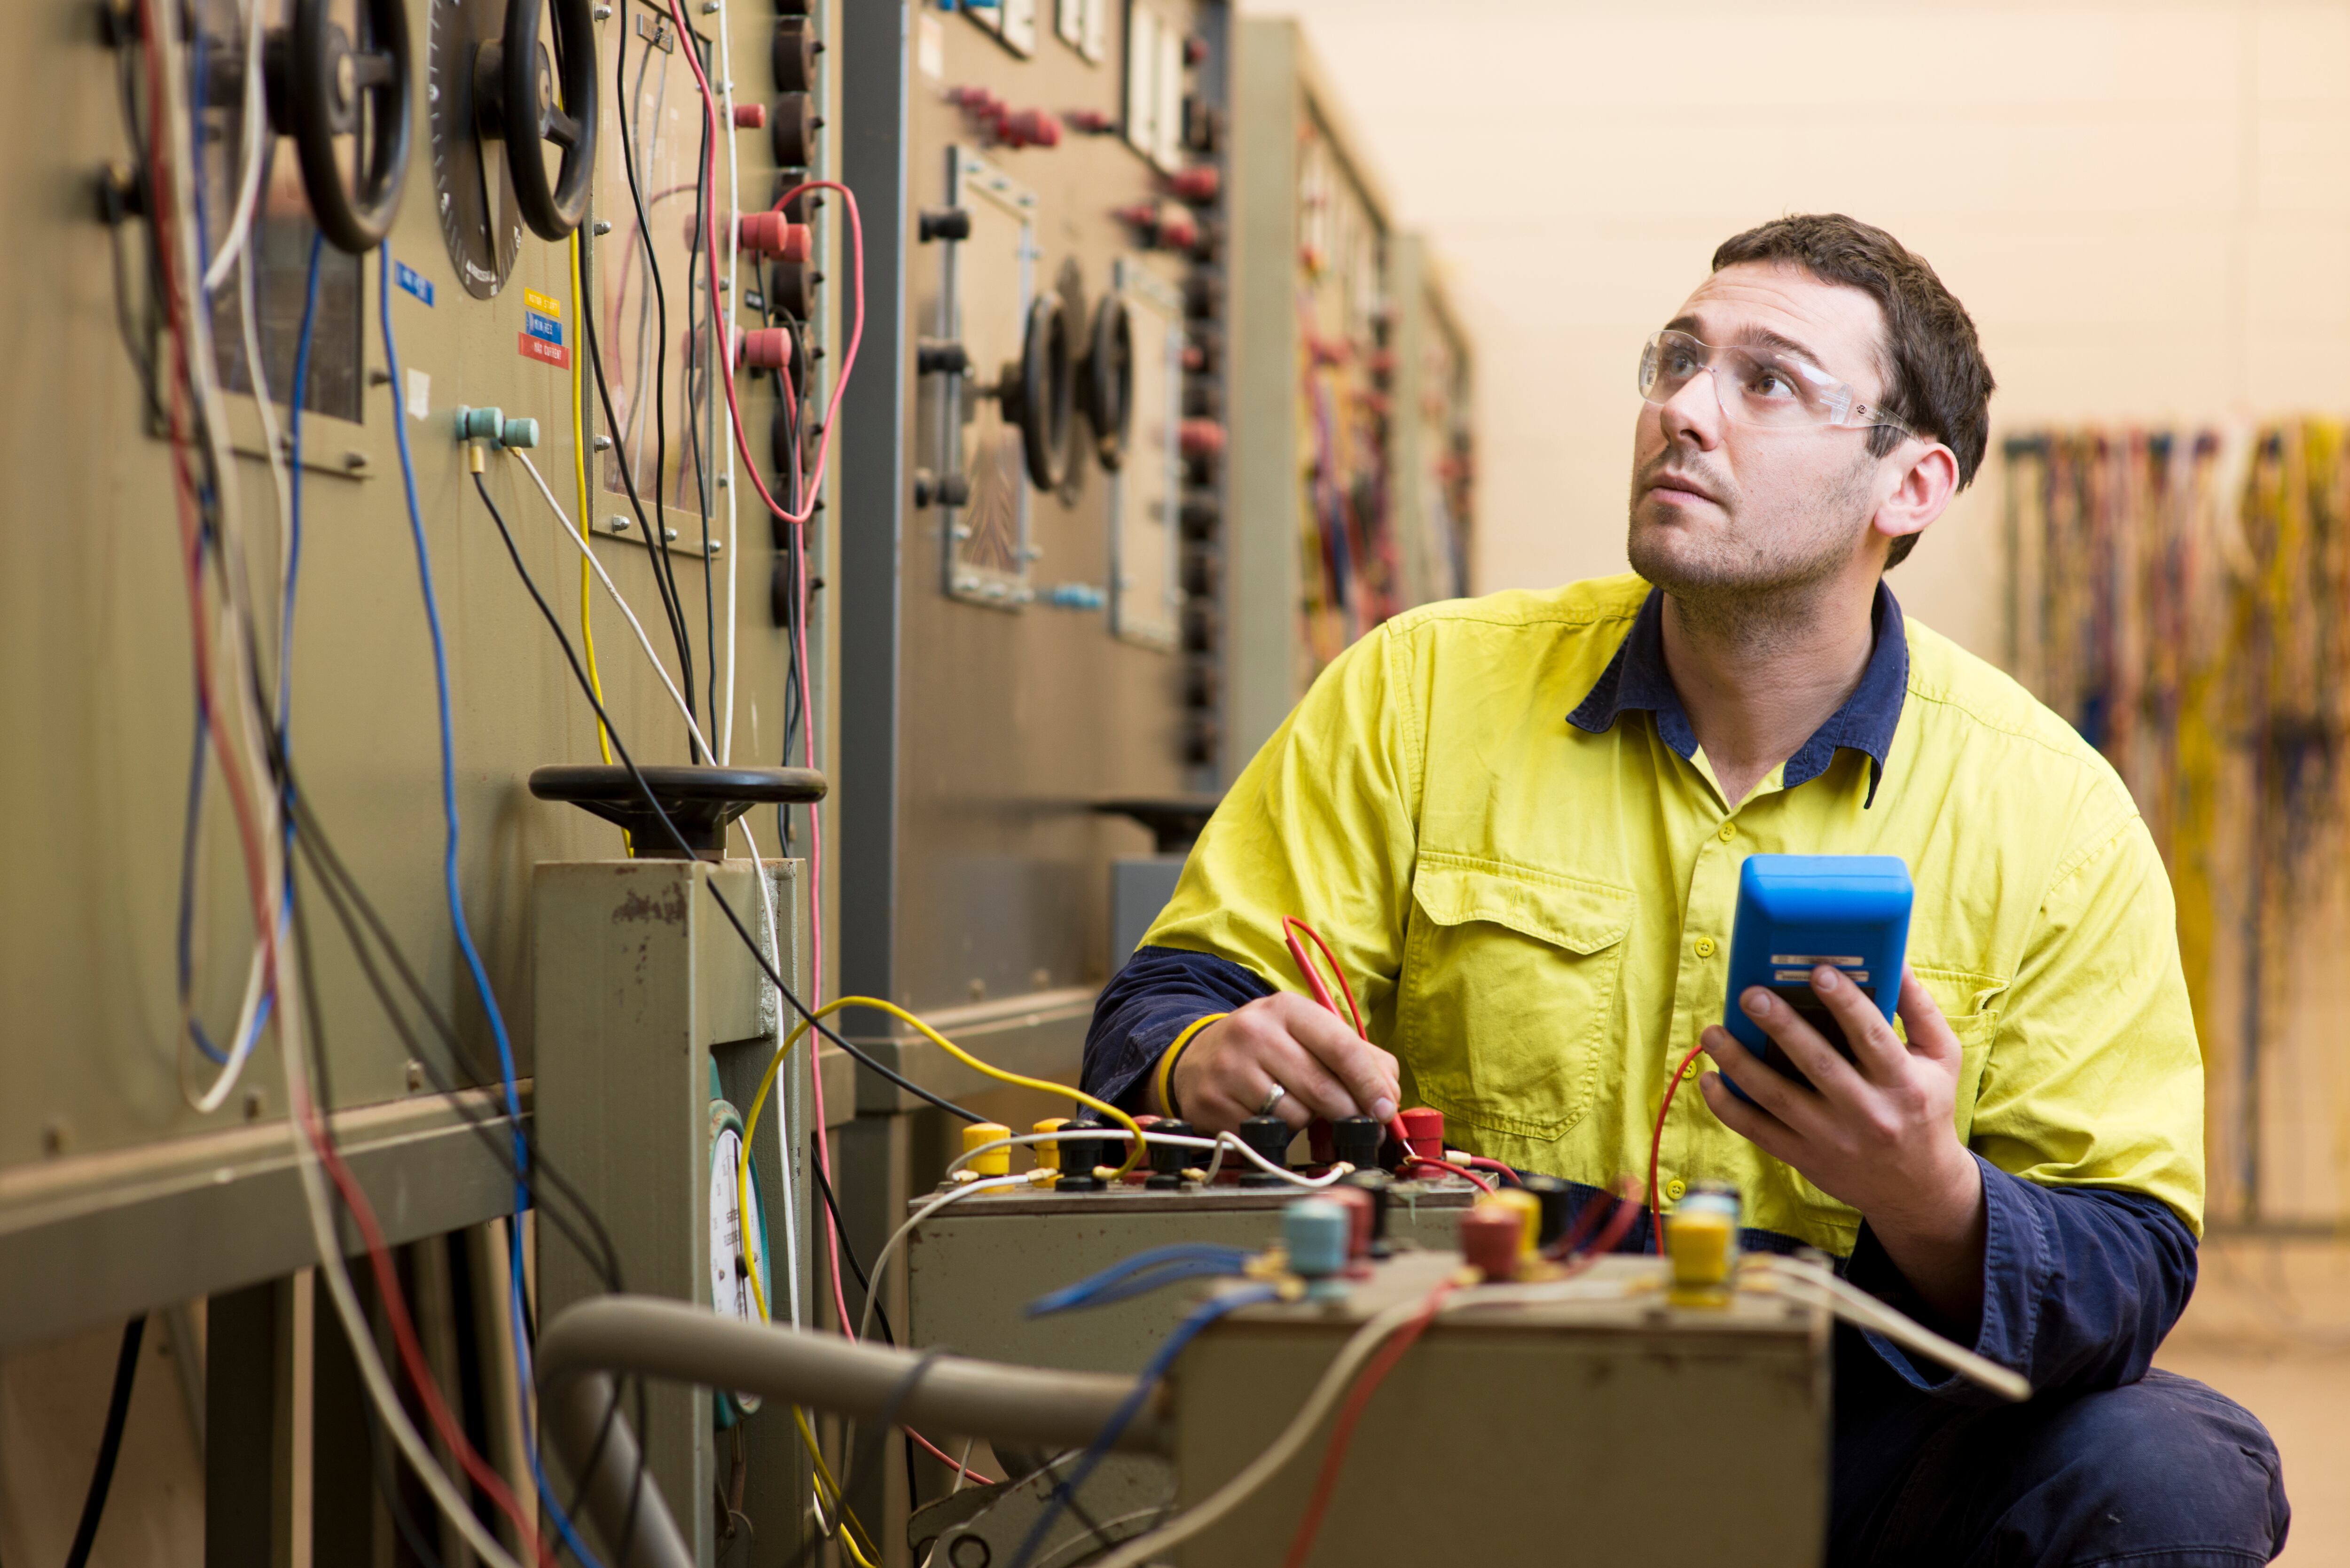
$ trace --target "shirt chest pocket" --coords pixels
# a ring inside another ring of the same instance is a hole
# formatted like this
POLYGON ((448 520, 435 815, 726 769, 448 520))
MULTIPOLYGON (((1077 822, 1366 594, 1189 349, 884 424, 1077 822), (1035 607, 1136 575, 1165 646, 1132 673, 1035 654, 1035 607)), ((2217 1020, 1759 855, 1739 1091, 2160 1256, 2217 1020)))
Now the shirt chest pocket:
POLYGON ((1627 888, 1467 857, 1424 850, 1417 866, 1398 1009, 1396 1045, 1423 1097, 1451 1118, 1518 1137, 1555 1140, 1589 1110, 1596 1092, 1604 1043, 1619 1007, 1621 968, 1637 899, 1627 888))

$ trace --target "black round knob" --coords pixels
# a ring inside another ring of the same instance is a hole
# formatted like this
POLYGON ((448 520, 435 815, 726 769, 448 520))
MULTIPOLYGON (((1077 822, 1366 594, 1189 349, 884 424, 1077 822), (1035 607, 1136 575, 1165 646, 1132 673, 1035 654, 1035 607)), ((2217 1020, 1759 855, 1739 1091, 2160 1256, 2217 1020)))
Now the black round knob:
POLYGON ((631 854, 640 858, 723 858, 727 826, 758 804, 810 804, 823 799, 827 788, 823 775, 811 770, 648 764, 633 772, 622 766, 555 765, 535 769, 527 781, 532 794, 539 799, 569 802, 629 831, 631 854))
POLYGON ((331 16, 325 0, 296 0, 290 27, 274 31, 266 42, 265 63, 271 117, 280 131, 293 136, 302 181, 315 220, 329 244, 352 254, 364 254, 384 239, 399 206, 412 142, 412 87, 406 7, 401 0, 362 0, 358 17, 362 31, 356 40, 331 16))
POLYGON ((787 92, 807 92, 814 87, 816 56, 819 48, 812 19, 805 16, 785 16, 778 21, 771 49, 771 62, 777 87, 787 92))
POLYGON ((822 123, 815 114, 812 96, 805 91, 784 91, 768 110, 772 158, 778 168, 803 169, 814 166, 813 146, 815 131, 822 123))
POLYGON ((567 239, 585 217, 596 161, 598 82, 595 36, 588 0, 552 0, 554 56, 540 40, 542 21, 549 10, 547 0, 509 0, 501 41, 483 46, 475 63, 475 99, 482 135, 503 137, 518 209, 530 229, 545 240, 567 239), (556 175, 547 174, 545 148, 550 141, 561 151, 556 175))
POLYGON ((1055 1185, 1055 1189, 1062 1192, 1100 1192, 1108 1185, 1094 1173, 1097 1166, 1111 1162, 1111 1151, 1115 1146, 1107 1140, 1093 1137, 1070 1137, 1064 1136, 1058 1141, 1062 1173, 1055 1185))
POLYGON ((1555 1176, 1533 1173, 1523 1176, 1522 1184, 1524 1190, 1537 1199, 1540 1205, 1538 1246, 1546 1250, 1565 1234, 1571 1224, 1573 1207, 1573 1190, 1569 1183, 1555 1176))
MULTIPOLYGON (((1154 1173, 1144 1182, 1147 1189, 1164 1190, 1180 1188, 1182 1182, 1181 1172, 1195 1152, 1182 1146, 1159 1143, 1149 1146, 1150 1163, 1154 1173)), ((1192 1124, 1178 1119, 1163 1119, 1149 1129, 1151 1133, 1174 1137, 1196 1136, 1192 1124)))
MULTIPOLYGON (((1288 1148, 1295 1135, 1294 1128, 1276 1116, 1252 1116, 1242 1123, 1238 1131, 1243 1143, 1272 1164, 1284 1168, 1288 1148)), ((1261 1188, 1285 1185, 1283 1179, 1251 1164, 1241 1178, 1243 1188, 1261 1188)))
POLYGON ((1384 1127, 1374 1116, 1356 1116, 1338 1119, 1333 1125, 1336 1159, 1353 1165, 1360 1171, 1377 1168, 1379 1148, 1386 1135, 1384 1127))
POLYGON ((1372 1203, 1372 1221, 1368 1251, 1373 1258, 1385 1258, 1393 1251, 1388 1238, 1388 1217, 1394 1181, 1386 1172, 1374 1168, 1357 1170, 1345 1179, 1343 1183, 1369 1194, 1372 1203))

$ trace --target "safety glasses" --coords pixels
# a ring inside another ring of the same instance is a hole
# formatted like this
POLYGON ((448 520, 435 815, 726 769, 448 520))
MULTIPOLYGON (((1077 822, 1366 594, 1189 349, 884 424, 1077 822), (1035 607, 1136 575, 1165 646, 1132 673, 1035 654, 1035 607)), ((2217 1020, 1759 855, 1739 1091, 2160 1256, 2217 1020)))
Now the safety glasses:
POLYGON ((1696 375, 1710 372, 1723 415, 1735 423, 1771 428, 1838 427, 1856 428, 1888 427, 1908 437, 1918 434, 1909 425, 1861 399, 1849 384, 1835 380, 1825 371, 1794 356, 1767 349, 1711 346, 1685 332, 1666 329, 1651 336, 1644 345, 1638 377, 1639 392, 1647 402, 1663 407, 1678 395, 1696 375))

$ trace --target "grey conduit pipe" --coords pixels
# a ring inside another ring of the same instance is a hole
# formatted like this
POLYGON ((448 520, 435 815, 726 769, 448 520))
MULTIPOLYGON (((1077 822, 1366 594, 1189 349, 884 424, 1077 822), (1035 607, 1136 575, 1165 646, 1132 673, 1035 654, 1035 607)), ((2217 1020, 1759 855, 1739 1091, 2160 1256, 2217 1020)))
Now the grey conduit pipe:
MULTIPOLYGON (((1058 1448, 1089 1444, 1135 1387, 1131 1377, 1028 1368, 946 1355, 934 1358, 910 1389, 905 1381, 921 1357, 915 1352, 849 1343, 840 1337, 717 1316, 705 1307, 660 1298, 615 1295, 578 1303, 561 1313, 539 1337, 536 1356, 543 1431, 574 1480, 583 1483, 586 1511, 617 1556, 630 1514, 630 1488, 642 1480, 625 1559, 635 1568, 695 1568, 695 1556, 650 1478, 639 1476, 637 1440, 623 1414, 606 1418, 614 1398, 613 1375, 640 1376, 730 1389, 858 1417, 875 1418, 896 1398, 896 1420, 945 1433, 1058 1448), (592 1475, 582 1474, 603 1432, 592 1475)), ((1123 1451, 1165 1452, 1169 1432, 1158 1412, 1146 1405, 1116 1444, 1123 1451)))

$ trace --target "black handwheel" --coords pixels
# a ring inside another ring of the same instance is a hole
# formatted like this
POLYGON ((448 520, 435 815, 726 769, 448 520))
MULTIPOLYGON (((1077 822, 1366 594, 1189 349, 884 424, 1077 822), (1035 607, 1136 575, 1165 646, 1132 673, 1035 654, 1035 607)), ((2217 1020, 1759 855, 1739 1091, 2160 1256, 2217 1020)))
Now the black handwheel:
POLYGON ((482 136, 504 139, 517 205, 527 226, 544 240, 563 241, 584 219, 590 193, 598 117, 597 57, 589 0, 551 0, 556 58, 551 62, 538 34, 550 0, 508 0, 502 41, 482 47, 475 63, 475 96, 482 136), (543 146, 550 141, 562 150, 557 173, 550 182, 543 146), (555 89, 560 69, 560 102, 555 89))
POLYGON ((1119 294, 1106 295, 1096 309, 1082 378, 1085 413, 1093 431, 1095 456, 1105 472, 1117 472, 1123 461, 1132 417, 1133 357, 1130 317, 1119 294))
POLYGON ((1067 472, 1070 431, 1075 412, 1076 375, 1066 312, 1058 294, 1046 294, 1033 302, 1027 317, 1021 359, 1015 366, 1007 366, 998 391, 999 405, 1006 420, 1020 426, 1028 476, 1039 491, 1057 492, 1067 472))
POLYGON ((358 46, 328 12, 328 0, 294 0, 292 26, 271 36, 267 58, 272 118, 280 130, 294 137, 303 183, 315 221, 328 241, 345 253, 362 254, 382 242, 399 208, 412 142, 411 71, 405 0, 359 0, 366 36, 358 46), (338 144, 352 137, 348 176, 338 144))

